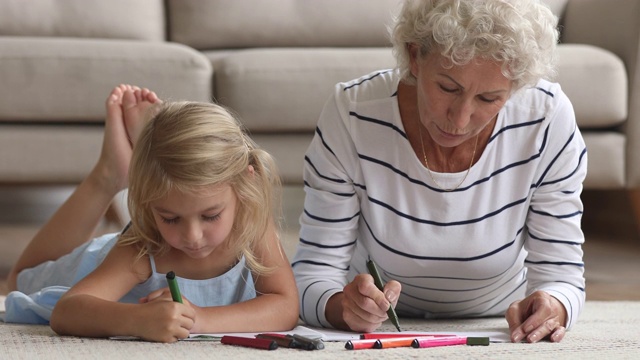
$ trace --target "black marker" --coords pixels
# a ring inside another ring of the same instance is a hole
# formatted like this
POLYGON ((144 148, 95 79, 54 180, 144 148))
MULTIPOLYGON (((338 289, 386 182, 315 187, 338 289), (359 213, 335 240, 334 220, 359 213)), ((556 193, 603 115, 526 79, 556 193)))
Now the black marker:
MULTIPOLYGON (((367 267, 374 280, 375 285, 377 286, 380 291, 384 291, 384 287, 381 277, 373 260, 369 260, 367 263, 367 267)), ((401 331, 399 324, 399 320, 394 308, 390 305, 387 313, 392 323, 396 328, 400 333, 401 331)))

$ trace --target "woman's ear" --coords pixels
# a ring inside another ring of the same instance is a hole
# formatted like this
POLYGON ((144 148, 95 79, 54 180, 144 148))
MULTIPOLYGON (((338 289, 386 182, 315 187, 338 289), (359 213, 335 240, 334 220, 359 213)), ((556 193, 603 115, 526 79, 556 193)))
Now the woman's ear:
POLYGON ((409 54, 410 66, 410 70, 411 74, 413 77, 417 77, 418 71, 418 62, 420 54, 420 51, 418 45, 414 43, 410 43, 406 45, 409 54))
POLYGON ((255 173, 255 170, 253 166, 254 165, 248 165, 248 169, 247 170, 252 177, 255 173))

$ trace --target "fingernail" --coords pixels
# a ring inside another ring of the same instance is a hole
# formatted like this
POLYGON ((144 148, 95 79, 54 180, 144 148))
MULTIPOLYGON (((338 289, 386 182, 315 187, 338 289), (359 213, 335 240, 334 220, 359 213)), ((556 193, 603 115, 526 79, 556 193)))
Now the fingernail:
POLYGON ((529 336, 529 341, 533 343, 534 342, 536 342, 538 338, 537 333, 534 333, 529 336))
POLYGON ((514 334, 512 338, 512 342, 516 343, 519 342, 520 342, 521 338, 521 334, 514 334))
POLYGON ((385 296, 388 301, 391 302, 395 301, 397 297, 396 293, 392 291, 388 291, 390 292, 385 293, 385 296))

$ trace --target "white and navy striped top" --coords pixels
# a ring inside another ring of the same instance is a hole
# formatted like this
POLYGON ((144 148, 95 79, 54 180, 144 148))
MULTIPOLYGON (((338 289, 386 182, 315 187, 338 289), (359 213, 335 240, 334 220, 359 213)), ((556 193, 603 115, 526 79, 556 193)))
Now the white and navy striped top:
MULTIPOLYGON (((327 102, 318 123, 315 136, 305 156, 304 178, 306 195, 301 222, 300 242, 292 264, 299 289, 302 320, 311 325, 331 327, 325 317, 325 305, 330 296, 338 292, 358 273, 367 273, 366 260, 370 258, 376 261, 384 282, 395 279, 403 285, 396 309, 399 315, 432 318, 491 316, 504 314, 509 304, 536 290, 545 290, 562 302, 568 313, 567 328, 574 323, 584 304, 585 295, 581 244, 585 241, 580 225, 583 209, 580 196, 587 167, 586 148, 576 123, 572 105, 558 84, 542 81, 534 88, 521 90, 513 95, 501 110, 486 148, 462 185, 454 191, 444 192, 435 185, 409 143, 400 116, 396 94, 399 78, 395 70, 374 73, 336 86, 335 93, 327 102)), ((453 187, 466 175, 461 173, 434 173, 437 182, 445 187, 453 187)))

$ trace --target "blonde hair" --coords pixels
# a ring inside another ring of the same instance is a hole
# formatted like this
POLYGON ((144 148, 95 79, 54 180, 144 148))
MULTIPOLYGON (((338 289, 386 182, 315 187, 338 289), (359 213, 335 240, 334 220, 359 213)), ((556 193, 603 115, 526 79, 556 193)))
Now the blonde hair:
POLYGON ((514 90, 527 86, 533 86, 543 77, 551 78, 555 75, 556 47, 558 41, 557 18, 546 5, 537 0, 406 0, 401 12, 392 31, 391 38, 398 68, 404 81, 410 84, 415 84, 415 79, 410 70, 410 55, 408 47, 412 44, 418 45, 422 56, 434 52, 438 52, 447 58, 450 66, 467 64, 477 57, 494 60, 502 64, 502 74, 512 81, 514 90))
POLYGON ((280 181, 274 161, 268 153, 258 148, 232 114, 224 108, 216 104, 193 102, 168 102, 161 105, 156 114, 145 126, 135 146, 129 172, 128 206, 131 217, 131 228, 121 236, 120 244, 135 245, 140 249, 139 256, 160 254, 169 249, 169 245, 163 240, 157 228, 150 203, 167 195, 170 190, 175 189, 181 192, 196 193, 204 186, 227 184, 231 186, 238 200, 238 204, 231 233, 226 242, 235 252, 239 259, 243 254, 250 269, 259 274, 272 270, 261 264, 255 253, 256 246, 266 246, 257 242, 264 237, 270 226, 275 225, 279 229, 280 215, 280 181), (253 167, 253 172, 249 171, 249 166, 253 167))

